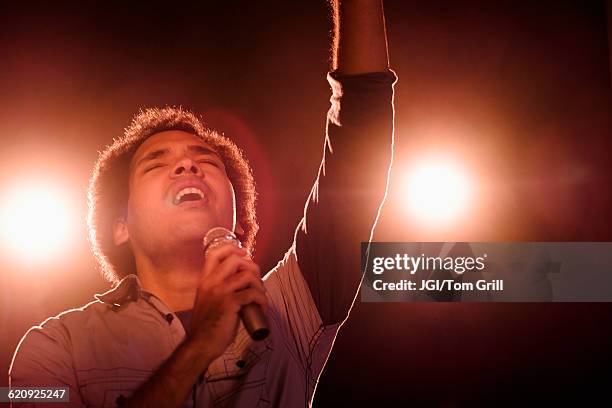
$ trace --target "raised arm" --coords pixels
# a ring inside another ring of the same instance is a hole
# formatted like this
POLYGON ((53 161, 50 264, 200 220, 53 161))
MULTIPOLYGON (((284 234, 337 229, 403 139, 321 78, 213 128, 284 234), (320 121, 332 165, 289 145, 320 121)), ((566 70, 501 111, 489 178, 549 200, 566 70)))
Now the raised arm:
POLYGON ((346 318, 361 280, 360 261, 360 243, 370 241, 386 192, 388 175, 392 158, 393 132, 393 84, 397 78, 388 68, 388 57, 382 0, 334 0, 334 37, 332 51, 332 71, 328 77, 333 93, 329 112, 323 157, 316 180, 305 207, 304 217, 296 230, 295 247, 298 264, 310 290, 324 325, 340 322, 346 318))
POLYGON ((334 17, 334 33, 332 49, 332 69, 345 74, 356 74, 385 71, 389 67, 387 45, 382 0, 331 0, 334 17))

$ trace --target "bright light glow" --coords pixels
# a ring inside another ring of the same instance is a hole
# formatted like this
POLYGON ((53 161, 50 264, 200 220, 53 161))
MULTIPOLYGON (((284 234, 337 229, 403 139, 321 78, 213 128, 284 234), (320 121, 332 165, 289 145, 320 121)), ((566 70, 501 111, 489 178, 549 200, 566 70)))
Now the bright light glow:
POLYGON ((30 185, 26 183, 7 191, 3 191, 0 211, 0 223, 2 234, 2 246, 11 248, 22 262, 29 263, 47 259, 66 247, 75 225, 74 214, 67 205, 64 194, 45 185, 41 186, 30 185))
POLYGON ((408 205, 410 215, 421 224, 428 226, 441 226, 457 222, 466 212, 472 199, 473 191, 472 181, 463 168, 449 160, 440 160, 427 162, 416 166, 407 172, 404 194, 404 198, 408 205))

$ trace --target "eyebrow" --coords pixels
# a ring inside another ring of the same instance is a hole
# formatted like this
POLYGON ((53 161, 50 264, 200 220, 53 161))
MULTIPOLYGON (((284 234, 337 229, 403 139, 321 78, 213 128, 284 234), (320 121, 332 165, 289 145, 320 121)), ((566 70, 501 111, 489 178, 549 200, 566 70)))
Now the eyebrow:
MULTIPOLYGON (((170 152, 170 149, 166 148, 164 149, 160 149, 150 152, 140 159, 136 165, 138 168, 142 163, 162 157, 166 155, 170 152)), ((220 159, 221 159, 218 153, 214 150, 208 147, 200 145, 190 145, 186 148, 191 152, 196 153, 202 155, 213 155, 220 159)))

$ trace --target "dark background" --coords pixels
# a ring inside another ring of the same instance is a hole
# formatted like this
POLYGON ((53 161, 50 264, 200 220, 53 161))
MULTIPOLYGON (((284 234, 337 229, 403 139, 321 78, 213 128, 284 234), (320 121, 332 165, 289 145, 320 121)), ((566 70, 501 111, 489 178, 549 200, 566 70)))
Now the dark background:
MULTIPOLYGON (((243 146, 253 165, 260 193, 259 210, 261 226, 256 255, 264 270, 273 266, 290 244, 320 160, 330 90, 324 76, 328 69, 330 28, 325 1, 150 2, 139 4, 83 1, 72 5, 54 2, 0 5, 0 140, 0 187, 23 174, 59 176, 68 182, 78 209, 80 238, 64 257, 34 270, 24 268, 0 245, 0 384, 6 384, 11 355, 24 332, 47 317, 88 302, 93 294, 109 287, 97 274, 87 247, 84 219, 87 180, 98 152, 126 127, 132 115, 143 106, 174 104, 191 108, 243 146)), ((423 2, 387 0, 386 7, 391 63, 400 78, 396 88, 396 159, 389 196, 374 239, 381 241, 463 240, 500 241, 612 241, 611 182, 609 12, 604 1, 441 1, 423 2), (479 212, 466 218, 461 226, 444 232, 417 228, 405 214, 401 168, 431 149, 454 150, 471 163, 487 186, 478 198, 479 212)), ((315 396, 315 406, 344 406, 360 403, 376 406, 470 406, 496 403, 579 402, 605 396, 612 375, 611 308, 608 304, 357 304, 339 336, 315 396)))

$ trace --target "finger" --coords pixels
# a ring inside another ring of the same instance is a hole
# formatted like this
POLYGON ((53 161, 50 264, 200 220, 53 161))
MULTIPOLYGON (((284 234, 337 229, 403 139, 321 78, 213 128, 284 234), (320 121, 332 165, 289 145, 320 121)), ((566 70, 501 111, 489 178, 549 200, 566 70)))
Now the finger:
MULTIPOLYGON (((234 260, 233 258, 227 257, 225 263, 226 261, 228 267, 232 268, 233 267, 237 267, 237 271, 246 271, 250 273, 257 279, 261 279, 262 275, 261 270, 258 264, 254 262, 250 259, 245 258, 241 258, 234 260)), ((227 265, 223 262, 219 267, 224 268, 227 265)))
POLYGON ((240 257, 244 257, 247 256, 248 252, 245 248, 240 248, 235 245, 229 243, 227 244, 221 245, 212 248, 207 251, 206 254, 203 267, 203 277, 211 273, 217 269, 220 263, 221 263, 231 255, 236 255, 240 257))
POLYGON ((213 275, 210 275, 210 280, 211 284, 222 284, 226 278, 239 271, 246 270, 255 276, 260 275, 260 271, 259 266, 252 261, 239 256, 235 254, 232 254, 219 264, 213 275))
POLYGON ((265 292, 265 288, 262 280, 253 273, 247 270, 243 270, 229 276, 222 284, 227 292, 232 292, 240 290, 251 287, 256 288, 264 292, 265 292))
POLYGON ((268 300, 266 296, 262 291, 252 288, 239 291, 234 293, 233 298, 237 305, 242 306, 247 305, 253 303, 257 304, 263 308, 266 313, 269 307, 268 300))

